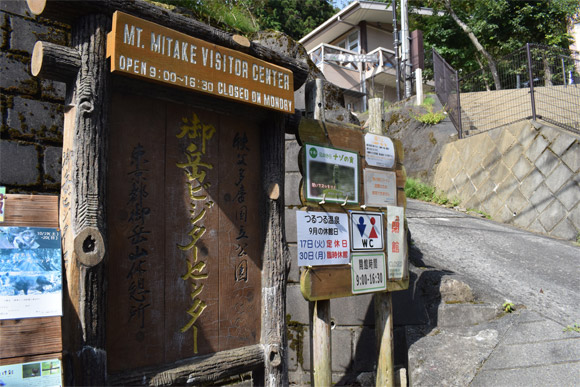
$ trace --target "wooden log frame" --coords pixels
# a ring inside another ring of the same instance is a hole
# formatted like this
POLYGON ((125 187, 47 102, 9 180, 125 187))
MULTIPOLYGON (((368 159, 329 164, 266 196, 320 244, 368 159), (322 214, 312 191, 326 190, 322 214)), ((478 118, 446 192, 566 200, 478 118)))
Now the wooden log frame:
POLYGON ((110 16, 117 10, 134 15, 149 21, 166 26, 191 36, 246 53, 255 57, 286 68, 293 72, 294 86, 295 90, 299 89, 306 80, 309 70, 306 63, 279 53, 255 42, 250 42, 244 38, 218 29, 205 24, 195 19, 161 8, 143 0, 76 0, 73 7, 70 1, 36 0, 26 0, 31 11, 34 15, 38 15, 69 24, 74 22, 84 15, 93 14, 102 14, 110 16))
POLYGON ((108 103, 112 80, 106 59, 106 36, 110 28, 112 12, 119 9, 171 27, 192 35, 245 52, 291 69, 294 73, 294 84, 297 89, 306 77, 306 67, 301 63, 258 45, 207 26, 192 19, 163 10, 141 0, 129 1, 112 0, 75 2, 72 8, 70 2, 38 0, 27 0, 32 13, 72 23, 72 48, 37 41, 33 54, 31 71, 35 75, 67 83, 60 211, 65 271, 63 318, 63 358, 65 385, 92 385, 146 383, 156 385, 210 382, 248 370, 264 367, 265 385, 287 385, 285 306, 285 277, 288 252, 283 248, 284 115, 271 113, 261 132, 262 149, 269 149, 262 156, 264 238, 262 280, 262 295, 263 315, 261 344, 194 358, 169 366, 142 369, 108 378, 105 330, 107 235, 105 214, 107 135, 109 111, 108 103))

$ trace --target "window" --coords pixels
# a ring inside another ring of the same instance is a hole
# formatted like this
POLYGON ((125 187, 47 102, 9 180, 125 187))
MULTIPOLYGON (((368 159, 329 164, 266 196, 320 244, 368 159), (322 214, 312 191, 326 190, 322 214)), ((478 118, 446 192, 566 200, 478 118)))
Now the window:
POLYGON ((335 45, 341 48, 356 52, 356 53, 360 53, 359 35, 359 31, 355 31, 351 33, 350 33, 347 37, 339 42, 335 45))

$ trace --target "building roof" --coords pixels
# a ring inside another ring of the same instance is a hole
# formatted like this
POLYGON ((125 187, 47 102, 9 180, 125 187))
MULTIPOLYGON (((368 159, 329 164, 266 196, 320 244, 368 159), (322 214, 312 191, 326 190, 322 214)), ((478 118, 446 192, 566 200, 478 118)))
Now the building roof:
MULTIPOLYGON (((308 51, 323 43, 329 43, 355 27, 362 21, 392 25, 393 14, 391 4, 364 0, 355 0, 301 39, 300 41, 308 51)), ((410 12, 425 15, 432 15, 434 10, 426 8, 416 8, 408 10, 410 12)))
POLYGON ((306 49, 308 51, 322 43, 328 43, 332 41, 356 26, 362 21, 377 23, 392 24, 392 9, 390 4, 372 1, 358 0, 353 2, 334 15, 300 40, 306 49))

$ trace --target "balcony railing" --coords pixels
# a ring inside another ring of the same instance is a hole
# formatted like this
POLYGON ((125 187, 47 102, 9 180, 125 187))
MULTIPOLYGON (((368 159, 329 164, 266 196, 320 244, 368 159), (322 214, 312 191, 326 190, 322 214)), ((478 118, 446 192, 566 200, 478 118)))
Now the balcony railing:
POLYGON ((310 57, 320 70, 324 72, 324 63, 332 63, 347 69, 358 71, 361 64, 362 64, 367 79, 381 72, 395 72, 396 67, 395 56, 395 52, 382 47, 377 48, 364 56, 369 57, 374 57, 376 61, 363 63, 357 62, 342 62, 325 60, 325 55, 347 55, 361 56, 356 52, 328 44, 321 44, 309 52, 310 57))
MULTIPOLYGON (((324 72, 323 65, 325 61, 324 59, 326 54, 336 54, 355 55, 359 54, 356 52, 335 46, 323 43, 313 49, 309 53, 311 59, 317 66, 320 70, 324 72)), ((340 62, 332 61, 332 63, 336 64, 342 67, 352 70, 358 70, 359 63, 353 62, 340 62)))
POLYGON ((382 47, 379 47, 367 54, 369 56, 378 55, 378 62, 374 63, 365 63, 366 67, 366 75, 365 73, 367 79, 381 72, 392 72, 394 75, 396 70, 395 52, 391 50, 386 49, 382 47))

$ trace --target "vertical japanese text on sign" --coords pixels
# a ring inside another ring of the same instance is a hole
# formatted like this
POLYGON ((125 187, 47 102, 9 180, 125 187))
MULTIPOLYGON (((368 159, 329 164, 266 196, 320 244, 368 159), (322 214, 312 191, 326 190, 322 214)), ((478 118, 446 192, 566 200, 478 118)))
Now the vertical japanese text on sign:
POLYGON ((194 112, 191 118, 184 118, 180 133, 175 137, 186 141, 187 146, 184 154, 187 161, 175 164, 184 171, 187 181, 186 183, 190 201, 190 218, 191 228, 188 233, 190 241, 184 245, 177 245, 180 250, 192 252, 191 257, 186 260, 186 272, 181 278, 185 281, 190 280, 192 289, 190 296, 193 302, 187 313, 191 319, 180 329, 183 333, 193 327, 194 353, 198 353, 197 344, 197 328, 194 324, 208 306, 200 296, 204 287, 203 280, 208 279, 208 273, 202 273, 206 267, 206 262, 198 259, 198 248, 196 244, 206 232, 206 228, 203 223, 206 212, 214 206, 214 202, 209 199, 206 192, 212 184, 206 181, 207 171, 213 169, 213 165, 204 161, 207 150, 206 146, 217 130, 211 125, 202 123, 194 112))

